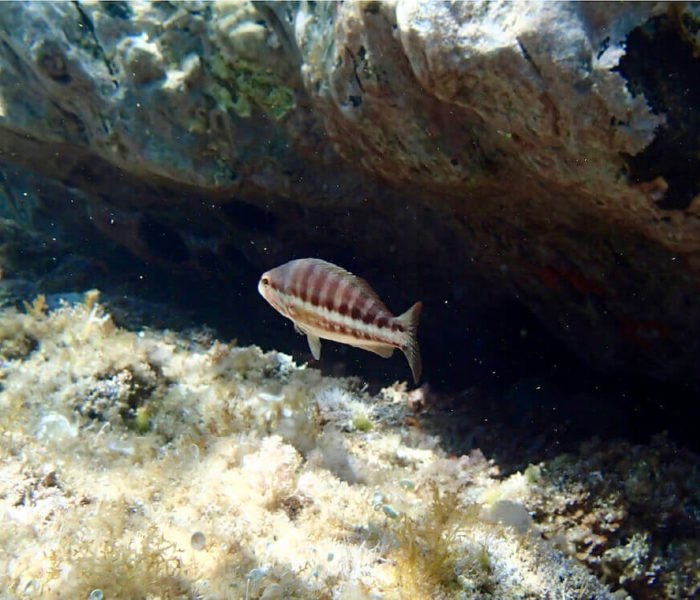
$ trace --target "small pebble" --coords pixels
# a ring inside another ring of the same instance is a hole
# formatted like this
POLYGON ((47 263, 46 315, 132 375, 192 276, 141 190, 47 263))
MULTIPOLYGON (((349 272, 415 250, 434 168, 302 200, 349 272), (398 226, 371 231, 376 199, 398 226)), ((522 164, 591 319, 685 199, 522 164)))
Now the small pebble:
POLYGON ((393 519, 398 519, 399 515, 393 508, 388 505, 384 504, 386 505, 382 505, 382 509, 386 516, 393 519))
POLYGON ((89 600, 103 600, 104 596, 103 591, 99 589, 95 589, 90 592, 89 596, 89 600))
POLYGON ((198 532, 193 533, 191 537, 191 545, 194 550, 199 550, 203 549, 206 543, 206 539, 204 534, 200 531, 196 531, 198 532))
POLYGON ((266 574, 266 570, 262 568, 254 568, 244 577, 248 580, 256 583, 266 574))
POLYGON ((263 593, 260 597, 260 600, 277 600, 283 597, 283 593, 284 591, 281 585, 277 583, 272 583, 266 587, 263 593))

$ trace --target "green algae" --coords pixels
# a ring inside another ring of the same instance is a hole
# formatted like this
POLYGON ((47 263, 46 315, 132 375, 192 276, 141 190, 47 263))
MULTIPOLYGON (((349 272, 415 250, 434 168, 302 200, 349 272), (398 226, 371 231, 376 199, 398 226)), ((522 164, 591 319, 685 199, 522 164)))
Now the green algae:
POLYGON ((219 83, 211 86, 209 92, 221 108, 233 110, 240 117, 247 118, 251 116, 253 104, 258 107, 276 120, 280 119, 295 106, 294 89, 284 84, 281 78, 272 70, 258 65, 251 61, 241 58, 237 58, 230 61, 220 56, 215 56, 209 62, 211 71, 219 83))

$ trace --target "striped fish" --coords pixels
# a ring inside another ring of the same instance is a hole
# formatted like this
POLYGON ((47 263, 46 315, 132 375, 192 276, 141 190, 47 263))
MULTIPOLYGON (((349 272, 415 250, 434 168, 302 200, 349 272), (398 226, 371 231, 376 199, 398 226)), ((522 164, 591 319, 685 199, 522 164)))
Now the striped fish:
POLYGON ((395 348, 399 348, 407 357, 416 384, 420 376, 422 366, 416 335, 422 302, 418 302, 398 318, 393 316, 366 281, 333 264, 319 259, 307 258, 291 261, 264 273, 258 283, 258 291, 279 313, 293 321, 296 331, 307 336, 310 349, 315 359, 321 359, 321 338, 348 344, 377 354, 386 358, 391 356, 395 348))

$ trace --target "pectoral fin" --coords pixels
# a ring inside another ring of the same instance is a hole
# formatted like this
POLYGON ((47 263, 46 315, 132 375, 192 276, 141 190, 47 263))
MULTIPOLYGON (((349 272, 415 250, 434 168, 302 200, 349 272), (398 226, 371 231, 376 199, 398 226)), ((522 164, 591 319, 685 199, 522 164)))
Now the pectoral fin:
POLYGON ((384 344, 378 344, 353 344, 353 346, 358 348, 372 352, 384 358, 388 358, 393 355, 394 348, 393 346, 384 344))
POLYGON ((309 347, 313 356, 317 360, 319 360, 321 356, 321 342, 319 337, 309 334, 307 336, 309 347))

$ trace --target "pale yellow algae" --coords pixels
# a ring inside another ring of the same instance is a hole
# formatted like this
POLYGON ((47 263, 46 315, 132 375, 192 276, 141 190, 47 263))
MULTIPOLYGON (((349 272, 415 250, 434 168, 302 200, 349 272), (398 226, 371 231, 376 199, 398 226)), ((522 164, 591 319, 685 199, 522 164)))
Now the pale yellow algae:
POLYGON ((0 587, 8 597, 51 598, 353 599, 478 598, 612 598, 590 573, 549 546, 517 508, 518 523, 508 523, 508 511, 537 483, 521 477, 511 485, 498 483, 496 467, 477 451, 459 458, 446 457, 437 439, 402 424, 407 413, 405 387, 397 384, 370 398, 357 380, 324 378, 315 370, 298 367, 285 355, 157 331, 128 331, 115 326, 92 292, 83 303, 47 311, 43 302, 28 306, 28 312, 6 311, 0 314, 0 514, 0 587), (508 501, 492 511, 489 504, 508 501))

